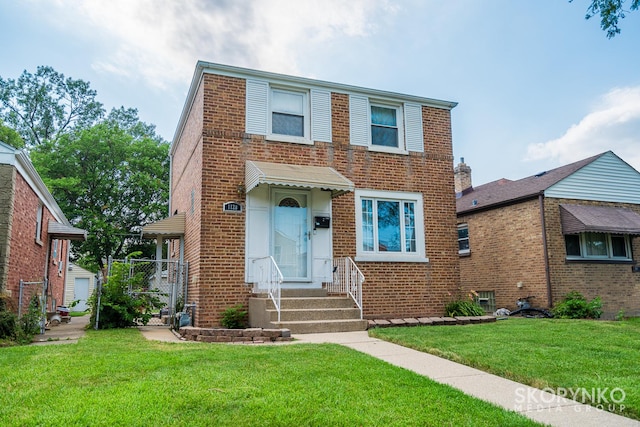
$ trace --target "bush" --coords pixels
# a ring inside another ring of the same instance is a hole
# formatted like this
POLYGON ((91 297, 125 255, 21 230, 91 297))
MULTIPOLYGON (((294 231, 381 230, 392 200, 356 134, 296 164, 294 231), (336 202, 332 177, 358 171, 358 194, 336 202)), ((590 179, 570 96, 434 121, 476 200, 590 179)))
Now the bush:
POLYGON ((243 310, 243 305, 239 304, 238 305, 228 308, 222 313, 221 325, 225 328, 232 329, 241 329, 245 327, 247 322, 247 318, 248 312, 245 310, 243 310))
POLYGON ((159 298, 151 294, 141 292, 146 290, 145 278, 143 273, 138 273, 129 278, 129 265, 113 261, 110 275, 102 287, 100 298, 100 304, 99 308, 97 289, 89 299, 88 303, 91 308, 90 324, 95 328, 97 310, 99 309, 98 329, 123 328, 133 326, 140 322, 145 326, 157 310, 163 305, 159 298), (129 289, 135 291, 130 294, 129 289), (141 291, 137 295, 135 290, 141 291))
POLYGON ((603 314, 601 297, 596 297, 590 301, 587 301, 585 297, 579 292, 573 291, 564 296, 563 302, 558 303, 552 310, 554 317, 566 319, 598 319, 603 314))
POLYGON ((27 311, 20 318, 14 313, 8 310, 4 298, 0 298, 0 341, 8 341, 2 345, 27 344, 31 343, 33 336, 41 332, 42 313, 41 309, 40 298, 35 294, 30 301, 27 311))
POLYGON ((451 317, 460 316, 481 316, 485 315, 485 311, 479 304, 474 301, 470 300, 459 300, 448 303, 445 307, 445 311, 447 316, 451 317))

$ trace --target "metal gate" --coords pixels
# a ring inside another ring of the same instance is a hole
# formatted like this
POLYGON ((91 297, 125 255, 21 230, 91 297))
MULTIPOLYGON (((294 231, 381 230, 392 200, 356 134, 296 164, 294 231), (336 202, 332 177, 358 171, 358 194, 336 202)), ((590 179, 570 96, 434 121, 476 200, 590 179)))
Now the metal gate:
MULTIPOLYGON (((47 305, 48 301, 47 294, 47 280, 39 281, 26 281, 20 280, 19 285, 19 294, 18 317, 22 318, 24 314, 29 312, 30 308, 38 309, 40 317, 39 322, 40 334, 45 333, 45 326, 47 318, 47 305)), ((53 306, 56 303, 52 300, 53 306)))
MULTIPOLYGON (((153 299, 160 307, 150 320, 147 325, 162 326, 173 324, 176 313, 183 311, 187 297, 187 286, 188 264, 173 260, 129 259, 122 261, 117 261, 127 264, 128 268, 123 270, 127 275, 128 291, 130 295, 153 299)), ((113 260, 109 261, 109 278, 111 273, 113 260)))

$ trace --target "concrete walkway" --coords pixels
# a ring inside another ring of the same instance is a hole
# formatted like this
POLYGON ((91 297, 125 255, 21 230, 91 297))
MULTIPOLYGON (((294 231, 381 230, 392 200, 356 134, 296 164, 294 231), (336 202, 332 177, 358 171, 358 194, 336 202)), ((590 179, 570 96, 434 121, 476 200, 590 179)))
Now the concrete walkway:
MULTIPOLYGON (((535 421, 554 426, 567 426, 594 427, 611 426, 622 427, 631 426, 640 427, 640 422, 546 392, 435 356, 381 340, 369 337, 367 331, 357 332, 306 334, 294 334, 295 344, 314 343, 333 343, 345 346, 430 378, 437 382, 449 385, 467 394, 509 410, 516 411, 535 421)), ((148 339, 169 342, 184 342, 167 328, 151 327, 139 327, 140 331, 148 339)))
POLYGON ((370 337, 364 332, 293 335, 299 342, 318 343, 334 343, 343 345, 430 378, 440 383, 447 384, 469 395, 495 404, 506 409, 518 412, 536 421, 554 426, 579 426, 583 427, 622 426, 640 426, 640 422, 617 415, 546 392, 435 356, 370 337))

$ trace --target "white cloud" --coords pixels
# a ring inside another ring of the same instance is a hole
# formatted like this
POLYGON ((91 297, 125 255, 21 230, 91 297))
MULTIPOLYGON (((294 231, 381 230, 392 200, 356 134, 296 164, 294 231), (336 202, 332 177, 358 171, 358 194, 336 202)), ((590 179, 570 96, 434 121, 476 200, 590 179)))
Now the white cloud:
POLYGON ((305 0, 293 2, 285 0, 240 1, 226 0, 209 1, 137 0, 84 1, 80 0, 57 0, 57 10, 49 18, 59 26, 75 32, 79 37, 87 37, 100 46, 91 62, 94 69, 117 74, 129 79, 142 78, 147 85, 164 88, 176 82, 188 82, 197 59, 286 73, 298 73, 297 54, 306 49, 313 49, 314 44, 337 42, 342 37, 364 37, 376 31, 376 20, 397 10, 385 0, 305 0))
POLYGON ((614 88, 602 97, 592 111, 577 124, 572 125, 560 138, 547 141, 543 143, 531 144, 527 147, 527 160, 538 160, 551 159, 563 164, 575 161, 603 152, 611 150, 638 170, 640 170, 640 87, 614 88))

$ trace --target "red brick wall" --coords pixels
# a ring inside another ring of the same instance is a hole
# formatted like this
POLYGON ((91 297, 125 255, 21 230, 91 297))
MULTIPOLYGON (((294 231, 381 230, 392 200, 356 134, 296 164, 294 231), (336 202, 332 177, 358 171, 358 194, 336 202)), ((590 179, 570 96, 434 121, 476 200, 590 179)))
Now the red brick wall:
MULTIPOLYGON (((589 300, 599 295, 603 302, 604 318, 614 318, 619 310, 623 310, 627 315, 640 316, 640 273, 633 273, 630 264, 611 264, 576 262, 567 262, 564 237, 562 233, 559 204, 563 203, 589 205, 623 207, 630 209, 640 214, 640 206, 629 204, 616 204, 600 202, 594 202, 579 200, 545 199, 545 211, 549 252, 549 260, 554 303, 561 301, 564 295, 571 291, 579 291, 589 300)), ((640 252, 640 238, 635 236, 632 240, 632 247, 633 259, 637 263, 640 252)))
MULTIPOLYGON (((44 206, 43 213, 41 238, 39 242, 35 240, 37 211, 39 203, 39 198, 20 174, 15 173, 13 219, 11 225, 10 248, 6 289, 11 292, 11 298, 17 310, 19 295, 19 281, 42 281, 45 274, 45 265, 48 247, 51 243, 47 231, 47 225, 50 219, 54 219, 52 213, 44 206)), ((63 304, 64 281, 66 268, 58 275, 58 266, 50 255, 48 262, 49 293, 58 305, 63 304)), ((58 260, 61 256, 66 263, 68 247, 66 240, 59 250, 58 260)))
POLYGON ((463 294, 473 291, 495 291, 496 308, 504 307, 513 310, 517 308, 515 303, 518 298, 531 295, 535 297, 531 302, 536 306, 548 307, 542 230, 538 198, 506 207, 458 217, 458 224, 467 223, 469 228, 470 255, 460 257, 460 277, 463 294), (517 282, 522 282, 522 288, 517 287, 517 282))
MULTIPOLYGON (((367 317, 417 316, 442 314, 448 293, 458 285, 458 267, 455 224, 455 205, 453 185, 450 111, 423 107, 425 152, 397 155, 369 151, 364 147, 349 146, 349 112, 348 95, 332 93, 332 119, 333 143, 316 142, 313 146, 267 141, 262 137, 245 135, 245 83, 243 79, 205 74, 201 88, 203 94, 201 212, 198 295, 198 326, 217 324, 221 311, 236 303, 247 303, 251 288, 244 284, 245 234, 245 214, 222 214, 222 204, 229 201, 244 202, 245 195, 238 193, 238 187, 244 184, 245 160, 251 160, 333 167, 354 182, 357 188, 419 192, 424 193, 426 254, 430 263, 358 263, 366 277, 364 288, 364 310, 367 317)), ((355 256, 355 203, 353 194, 347 194, 333 199, 334 256, 355 256)), ((174 203, 184 199, 187 186, 174 183, 174 203)), ((195 133, 189 136, 183 135, 181 140, 196 141, 195 133)), ((197 123, 199 119, 194 115, 191 120, 197 123)), ((178 162, 174 161, 174 174, 178 162)))

